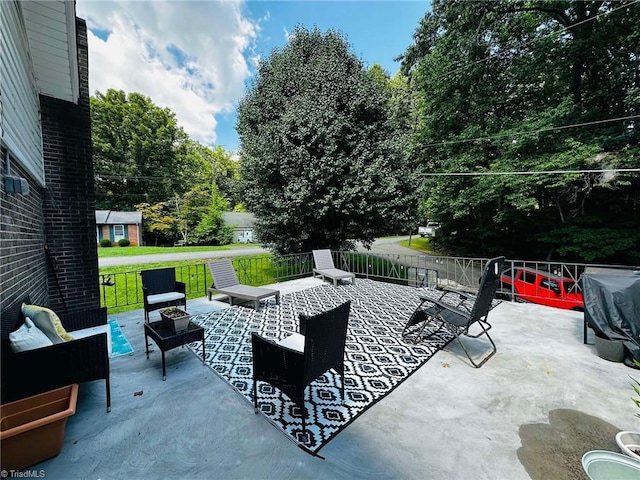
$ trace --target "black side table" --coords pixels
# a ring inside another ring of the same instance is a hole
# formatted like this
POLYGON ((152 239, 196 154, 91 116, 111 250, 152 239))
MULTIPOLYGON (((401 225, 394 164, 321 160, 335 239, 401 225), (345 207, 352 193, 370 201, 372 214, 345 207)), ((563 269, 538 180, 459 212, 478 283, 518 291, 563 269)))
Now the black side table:
POLYGON ((199 326, 192 322, 190 322, 187 329, 175 333, 165 326, 161 320, 160 322, 146 323, 144 325, 146 353, 147 359, 149 359, 149 346, 148 337, 151 337, 161 351, 162 355, 163 381, 166 380, 166 375, 165 352, 186 344, 198 341, 202 341, 202 360, 204 365, 205 361, 204 328, 199 326))

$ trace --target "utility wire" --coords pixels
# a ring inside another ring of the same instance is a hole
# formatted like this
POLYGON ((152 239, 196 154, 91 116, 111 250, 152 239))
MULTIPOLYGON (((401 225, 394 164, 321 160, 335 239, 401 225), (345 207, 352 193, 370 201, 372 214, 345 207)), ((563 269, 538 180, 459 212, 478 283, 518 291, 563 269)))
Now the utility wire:
POLYGON ((439 75, 436 79, 438 80, 466 69, 467 68, 483 63, 494 58, 499 58, 508 54, 510 50, 522 48, 551 36, 558 35, 566 32, 575 27, 594 20, 601 17, 608 15, 621 9, 629 7, 639 2, 640 0, 635 0, 634 2, 628 3, 586 19, 556 31, 553 31, 545 35, 518 44, 508 50, 503 50, 497 54, 491 55, 471 63, 465 64, 439 75))
POLYGON ((521 131, 509 133, 504 133, 479 137, 475 137, 456 140, 451 140, 426 144, 421 146, 426 147, 456 144, 467 143, 477 141, 484 141, 501 138, 508 137, 510 138, 539 133, 576 128, 620 121, 632 120, 640 118, 640 115, 633 115, 631 116, 614 118, 581 123, 554 127, 550 127, 528 131, 521 131))
POLYGON ((557 170, 535 171, 499 171, 477 172, 448 172, 424 173, 418 174, 422 176, 489 176, 512 175, 536 175, 543 174, 547 175, 566 174, 600 173, 619 173, 640 172, 640 168, 624 168, 622 169, 597 169, 575 170, 557 170))

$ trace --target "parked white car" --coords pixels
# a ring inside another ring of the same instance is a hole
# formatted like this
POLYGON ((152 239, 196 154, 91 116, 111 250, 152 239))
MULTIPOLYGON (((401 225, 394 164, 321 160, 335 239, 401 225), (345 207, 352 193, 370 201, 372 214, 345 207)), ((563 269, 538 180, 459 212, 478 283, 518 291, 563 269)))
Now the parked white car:
POLYGON ((426 226, 422 226, 418 228, 418 234, 422 237, 433 237, 439 227, 440 226, 438 222, 428 222, 426 226))

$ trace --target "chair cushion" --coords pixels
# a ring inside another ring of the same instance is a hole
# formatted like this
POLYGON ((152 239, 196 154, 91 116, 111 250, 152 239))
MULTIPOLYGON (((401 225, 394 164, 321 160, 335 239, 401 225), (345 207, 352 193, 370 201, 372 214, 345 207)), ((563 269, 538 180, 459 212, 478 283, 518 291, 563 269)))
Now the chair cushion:
POLYGON ((73 340, 73 336, 69 335, 62 324, 60 318, 51 310, 47 308, 35 305, 30 305, 22 304, 22 312, 24 316, 31 318, 34 324, 55 344, 73 340))
POLYGON ((166 302, 185 298, 185 294, 178 292, 168 292, 164 293, 147 296, 147 300, 148 304, 154 304, 166 302))
POLYGON ((73 331, 75 339, 79 339, 103 333, 107 333, 107 339, 108 353, 111 357, 112 350, 111 329, 109 325, 110 324, 106 324, 73 331))
POLYGON ((293 333, 293 334, 285 338, 275 342, 277 344, 296 351, 302 353, 304 352, 305 338, 304 336, 298 333, 293 333))
POLYGON ((11 349, 15 352, 25 351, 52 345, 53 343, 41 330, 37 328, 30 318, 27 317, 24 324, 17 330, 9 334, 11 349))

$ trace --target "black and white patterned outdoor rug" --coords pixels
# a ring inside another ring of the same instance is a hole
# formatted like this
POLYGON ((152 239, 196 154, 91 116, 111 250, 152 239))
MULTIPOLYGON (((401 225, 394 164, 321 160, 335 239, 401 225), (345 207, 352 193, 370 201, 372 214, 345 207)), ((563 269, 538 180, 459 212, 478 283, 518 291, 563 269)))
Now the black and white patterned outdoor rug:
MULTIPOLYGON (((282 296, 280 304, 276 306, 274 301, 256 311, 251 308, 234 307, 211 313, 192 316, 192 320, 205 328, 205 350, 206 362, 210 368, 253 404, 251 332, 258 332, 262 337, 279 340, 298 330, 298 314, 303 313, 310 315, 327 310, 348 300, 352 301, 349 320, 345 357, 345 399, 342 403, 340 391, 341 377, 331 369, 305 389, 305 402, 307 413, 307 435, 303 435, 300 409, 277 389, 263 382, 258 382, 258 407, 267 419, 296 444, 314 455, 335 436, 365 411, 390 393, 453 338, 443 332, 417 345, 403 341, 401 336, 405 323, 420 302, 420 295, 438 298, 442 292, 359 279, 355 285, 341 285, 336 287, 326 284, 282 296)), ((200 345, 192 344, 191 348, 200 353, 200 345)))

